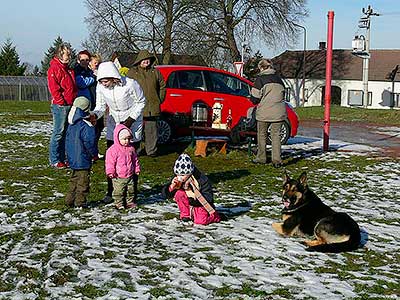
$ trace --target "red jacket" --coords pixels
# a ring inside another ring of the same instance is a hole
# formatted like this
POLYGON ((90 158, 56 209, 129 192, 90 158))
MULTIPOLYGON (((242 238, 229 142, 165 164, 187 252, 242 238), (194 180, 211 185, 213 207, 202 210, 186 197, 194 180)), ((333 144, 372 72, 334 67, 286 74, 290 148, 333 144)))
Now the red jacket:
POLYGON ((50 92, 52 96, 52 104, 63 105, 72 105, 74 100, 77 95, 77 87, 75 82, 75 78, 74 71, 68 67, 68 65, 61 63, 58 58, 53 58, 50 63, 50 66, 47 73, 48 85, 50 92))

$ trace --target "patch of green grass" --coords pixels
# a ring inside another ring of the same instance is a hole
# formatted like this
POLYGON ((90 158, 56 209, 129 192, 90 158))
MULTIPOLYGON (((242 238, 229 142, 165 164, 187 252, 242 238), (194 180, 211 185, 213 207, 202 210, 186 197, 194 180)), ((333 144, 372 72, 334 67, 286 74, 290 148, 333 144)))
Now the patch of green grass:
POLYGON ((85 285, 80 287, 76 287, 75 290, 78 293, 82 293, 82 295, 90 299, 94 299, 97 297, 101 297, 105 296, 108 292, 108 291, 98 288, 93 285, 89 284, 87 284, 85 285))
POLYGON ((196 248, 194 251, 195 253, 198 252, 206 252, 214 249, 211 247, 199 247, 200 248, 196 248))
POLYGON ((157 275, 147 270, 143 270, 141 273, 141 276, 137 281, 138 284, 143 285, 157 286, 159 282, 156 279, 157 275))
POLYGON ((240 268, 233 266, 224 266, 223 269, 224 269, 230 273, 238 273, 242 270, 240 268))
POLYGON ((206 255, 206 258, 208 262, 212 265, 222 264, 222 259, 220 257, 211 255, 206 255))
POLYGON ((79 282, 79 278, 77 276, 77 271, 72 268, 69 266, 65 266, 61 269, 56 271, 50 278, 51 281, 57 286, 63 286, 65 283, 70 282, 79 282))
POLYGON ((250 297, 251 298, 267 297, 269 294, 265 291, 255 288, 251 283, 247 282, 246 282, 242 284, 241 288, 233 288, 225 284, 218 288, 214 289, 214 296, 229 299, 238 299, 234 296, 236 295, 245 295, 250 297))
POLYGON ((14 283, 10 283, 3 280, 1 280, 0 283, 0 292, 7 292, 11 291, 15 288, 15 284, 14 283))
POLYGON ((78 230, 82 230, 87 228, 91 226, 89 225, 70 225, 68 226, 56 226, 52 228, 34 227, 32 229, 32 237, 35 238, 41 237, 45 237, 49 235, 62 235, 68 232, 78 230))
POLYGON ((156 298, 161 297, 165 297, 169 295, 170 293, 168 291, 167 287, 163 286, 156 286, 158 287, 151 288, 149 291, 149 292, 152 296, 156 298))
MULTIPOLYGON (((24 278, 36 279, 40 279, 42 276, 41 272, 35 268, 33 268, 21 263, 15 263, 15 267, 18 271, 19 275, 24 278)), ((13 262, 12 264, 14 264, 13 262)))
POLYGON ((20 241, 23 240, 24 236, 24 232, 20 231, 17 232, 8 234, 4 234, 0 235, 0 244, 4 244, 10 241, 12 241, 15 243, 20 241))
POLYGON ((225 284, 223 284, 222 287, 216 288, 213 293, 215 297, 222 297, 226 298, 226 297, 236 293, 236 289, 233 288, 225 284))
POLYGON ((275 289, 274 289, 272 293, 274 295, 278 295, 285 298, 286 299, 293 299, 293 293, 289 290, 291 289, 285 288, 280 287, 275 289))
POLYGON ((0 112, 1 113, 7 112, 8 113, 12 113, 13 115, 18 114, 37 114, 50 113, 50 105, 49 101, 1 101, 0 112))
POLYGON ((355 291, 358 295, 357 299, 394 299, 393 296, 397 298, 400 294, 400 282, 392 282, 380 280, 369 281, 369 285, 367 282, 365 284, 357 283, 355 285, 355 291), (371 295, 375 295, 372 297, 371 295), (377 297, 377 295, 381 295, 377 297))
MULTIPOLYGON (((331 120, 334 121, 357 122, 370 123, 374 124, 395 125, 400 125, 400 120, 398 117, 398 110, 378 109, 370 109, 347 107, 335 106, 331 106, 331 120)), ((294 109, 299 116, 300 122, 303 120, 324 120, 324 107, 299 107, 294 109)))
POLYGON ((177 215, 176 213, 168 212, 164 212, 163 215, 163 220, 169 220, 174 219, 178 216, 177 215))

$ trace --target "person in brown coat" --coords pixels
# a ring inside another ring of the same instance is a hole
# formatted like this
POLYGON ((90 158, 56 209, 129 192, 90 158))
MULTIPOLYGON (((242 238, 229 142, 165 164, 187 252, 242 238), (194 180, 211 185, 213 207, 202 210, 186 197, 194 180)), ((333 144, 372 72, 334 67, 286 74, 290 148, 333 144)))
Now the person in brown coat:
POLYGON ((157 156, 157 146, 158 132, 157 121, 160 115, 160 105, 164 100, 166 91, 165 88, 166 87, 165 82, 160 72, 154 68, 155 56, 150 53, 146 50, 141 50, 138 54, 133 66, 128 72, 127 76, 136 80, 142 88, 146 99, 146 103, 143 114, 144 120, 144 129, 145 149, 147 156, 157 156))
POLYGON ((271 59, 261 59, 258 65, 260 72, 251 91, 251 100, 254 104, 258 104, 256 113, 258 146, 257 155, 253 162, 265 164, 266 162, 266 152, 267 130, 269 125, 271 125, 272 157, 272 163, 274 167, 278 168, 282 166, 281 155, 281 145, 280 132, 282 124, 287 118, 287 114, 284 99, 284 84, 281 78, 276 73, 273 67, 271 59))

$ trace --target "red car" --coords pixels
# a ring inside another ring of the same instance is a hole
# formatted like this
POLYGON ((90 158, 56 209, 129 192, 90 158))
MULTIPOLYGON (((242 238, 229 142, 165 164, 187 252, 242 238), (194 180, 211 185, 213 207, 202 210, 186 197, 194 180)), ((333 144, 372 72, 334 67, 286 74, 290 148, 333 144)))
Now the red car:
MULTIPOLYGON (((239 131, 256 131, 256 123, 252 112, 255 106, 249 99, 252 82, 244 78, 223 70, 201 66, 179 65, 161 65, 156 67, 163 76, 166 83, 166 97, 161 106, 162 119, 159 123, 159 143, 166 143, 173 137, 187 136, 193 132, 190 126, 196 125, 196 132, 199 133, 198 126, 202 126, 206 129, 204 135, 230 136, 233 142, 240 141, 239 131), (229 127, 226 131, 222 124, 220 130, 206 130, 211 128, 215 114, 215 108, 219 108, 220 123, 228 123, 229 127)), ((286 143, 288 138, 296 135, 298 127, 298 118, 291 106, 287 104, 287 109, 289 121, 282 126, 281 137, 282 143, 286 143)))

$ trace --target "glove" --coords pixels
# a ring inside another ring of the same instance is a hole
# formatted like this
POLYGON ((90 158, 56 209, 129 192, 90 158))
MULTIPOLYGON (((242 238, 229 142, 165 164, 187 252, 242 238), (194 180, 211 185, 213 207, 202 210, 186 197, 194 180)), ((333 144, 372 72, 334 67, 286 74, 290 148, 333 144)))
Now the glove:
POLYGON ((97 115, 92 113, 91 113, 89 117, 89 122, 94 126, 96 125, 97 121, 97 115))
POLYGON ((123 124, 128 128, 130 128, 135 121, 136 120, 130 117, 129 117, 123 122, 121 123, 123 124))

